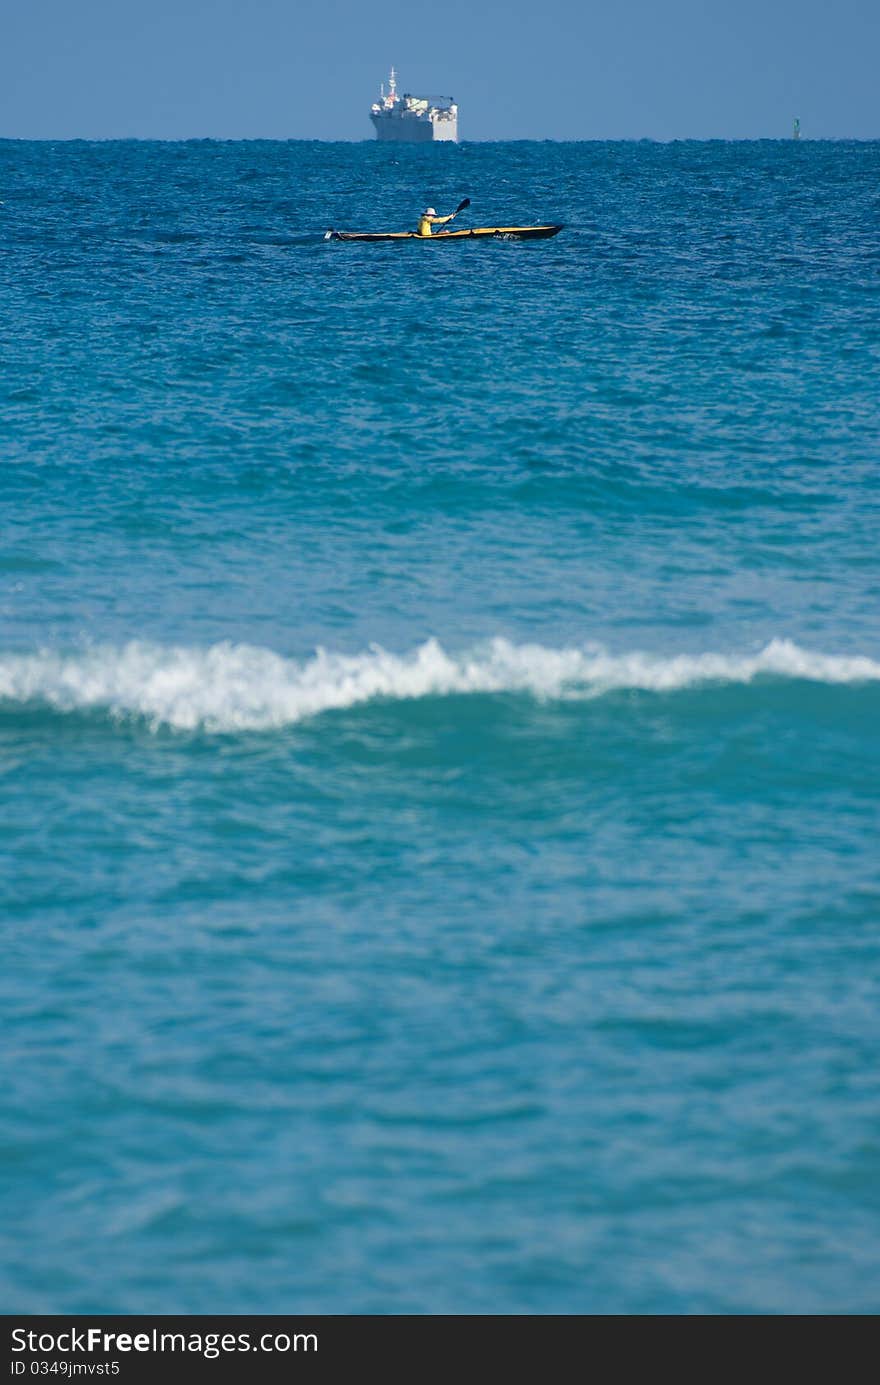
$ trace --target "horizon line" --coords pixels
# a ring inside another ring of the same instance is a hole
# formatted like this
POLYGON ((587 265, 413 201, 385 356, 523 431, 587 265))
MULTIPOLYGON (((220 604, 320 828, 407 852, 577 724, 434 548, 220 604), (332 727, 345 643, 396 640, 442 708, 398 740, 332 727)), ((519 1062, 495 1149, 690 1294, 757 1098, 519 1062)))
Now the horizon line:
POLYGON ((701 143, 777 143, 792 144, 815 143, 880 143, 880 135, 800 135, 796 137, 790 133, 785 135, 726 136, 722 135, 650 136, 585 136, 581 137, 521 136, 429 142, 409 144, 405 141, 384 141, 369 137, 329 139, 325 137, 262 135, 64 135, 55 136, 0 135, 0 143, 38 143, 47 144, 70 143, 265 143, 354 144, 376 146, 430 148, 442 147, 454 149, 463 145, 513 143, 572 144, 647 143, 654 144, 701 143))

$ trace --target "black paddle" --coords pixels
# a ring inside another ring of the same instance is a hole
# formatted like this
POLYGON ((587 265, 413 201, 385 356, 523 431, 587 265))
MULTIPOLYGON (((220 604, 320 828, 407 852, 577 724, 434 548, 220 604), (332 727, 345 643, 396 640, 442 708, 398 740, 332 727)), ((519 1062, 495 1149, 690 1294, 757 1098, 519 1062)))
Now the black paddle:
MULTIPOLYGON (((453 213, 449 216, 448 220, 454 219, 458 214, 460 212, 470 206, 471 204, 470 198, 466 197, 459 204, 453 213)), ((434 233, 437 234, 443 235, 445 232, 434 233)))

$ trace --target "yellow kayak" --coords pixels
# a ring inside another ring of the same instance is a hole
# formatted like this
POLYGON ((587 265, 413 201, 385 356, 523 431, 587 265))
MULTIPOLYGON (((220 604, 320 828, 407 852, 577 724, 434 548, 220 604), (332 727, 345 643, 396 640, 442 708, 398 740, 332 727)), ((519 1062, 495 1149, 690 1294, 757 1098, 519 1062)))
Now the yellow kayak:
POLYGON ((502 240, 524 240, 549 238, 558 234, 563 228, 563 224, 547 224, 549 225, 477 228, 447 231, 439 231, 429 236, 421 236, 414 232, 365 233, 330 230, 325 235, 324 240, 376 242, 414 240, 429 243, 454 240, 471 240, 476 238, 502 240))

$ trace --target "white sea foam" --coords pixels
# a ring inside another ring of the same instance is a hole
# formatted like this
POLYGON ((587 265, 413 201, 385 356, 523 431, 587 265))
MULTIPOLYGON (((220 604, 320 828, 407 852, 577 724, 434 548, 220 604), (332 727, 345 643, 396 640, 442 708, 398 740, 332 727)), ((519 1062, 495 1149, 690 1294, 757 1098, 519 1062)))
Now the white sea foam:
POLYGON ((880 680, 880 664, 868 657, 829 655, 808 651, 787 640, 774 640, 752 655, 609 653, 599 646, 551 648, 497 638, 464 654, 450 655, 433 638, 406 655, 394 655, 377 646, 354 656, 321 651, 301 662, 263 648, 223 643, 204 649, 131 643, 121 648, 97 647, 69 656, 49 651, 0 657, 0 702, 47 705, 62 711, 97 709, 118 717, 143 717, 153 726, 220 731, 269 729, 376 699, 411 699, 452 694, 522 692, 540 699, 587 698, 623 688, 663 693, 701 684, 748 683, 761 676, 836 684, 880 680))

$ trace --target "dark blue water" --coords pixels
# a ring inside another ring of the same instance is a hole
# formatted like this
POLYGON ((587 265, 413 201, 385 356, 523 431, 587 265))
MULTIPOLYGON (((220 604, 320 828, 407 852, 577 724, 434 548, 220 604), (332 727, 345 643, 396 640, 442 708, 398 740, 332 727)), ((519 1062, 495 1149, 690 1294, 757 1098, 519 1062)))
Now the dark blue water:
POLYGON ((391 150, 371 144, 0 144, 0 870, 4 1100, 0 1112, 2 1296, 7 1311, 647 1312, 876 1311, 880 1306, 880 850, 880 557, 880 144, 515 144, 391 150), (474 203, 458 224, 566 221, 558 239, 530 244, 326 244, 324 229, 407 229, 426 202, 448 211, 465 195, 474 203))

